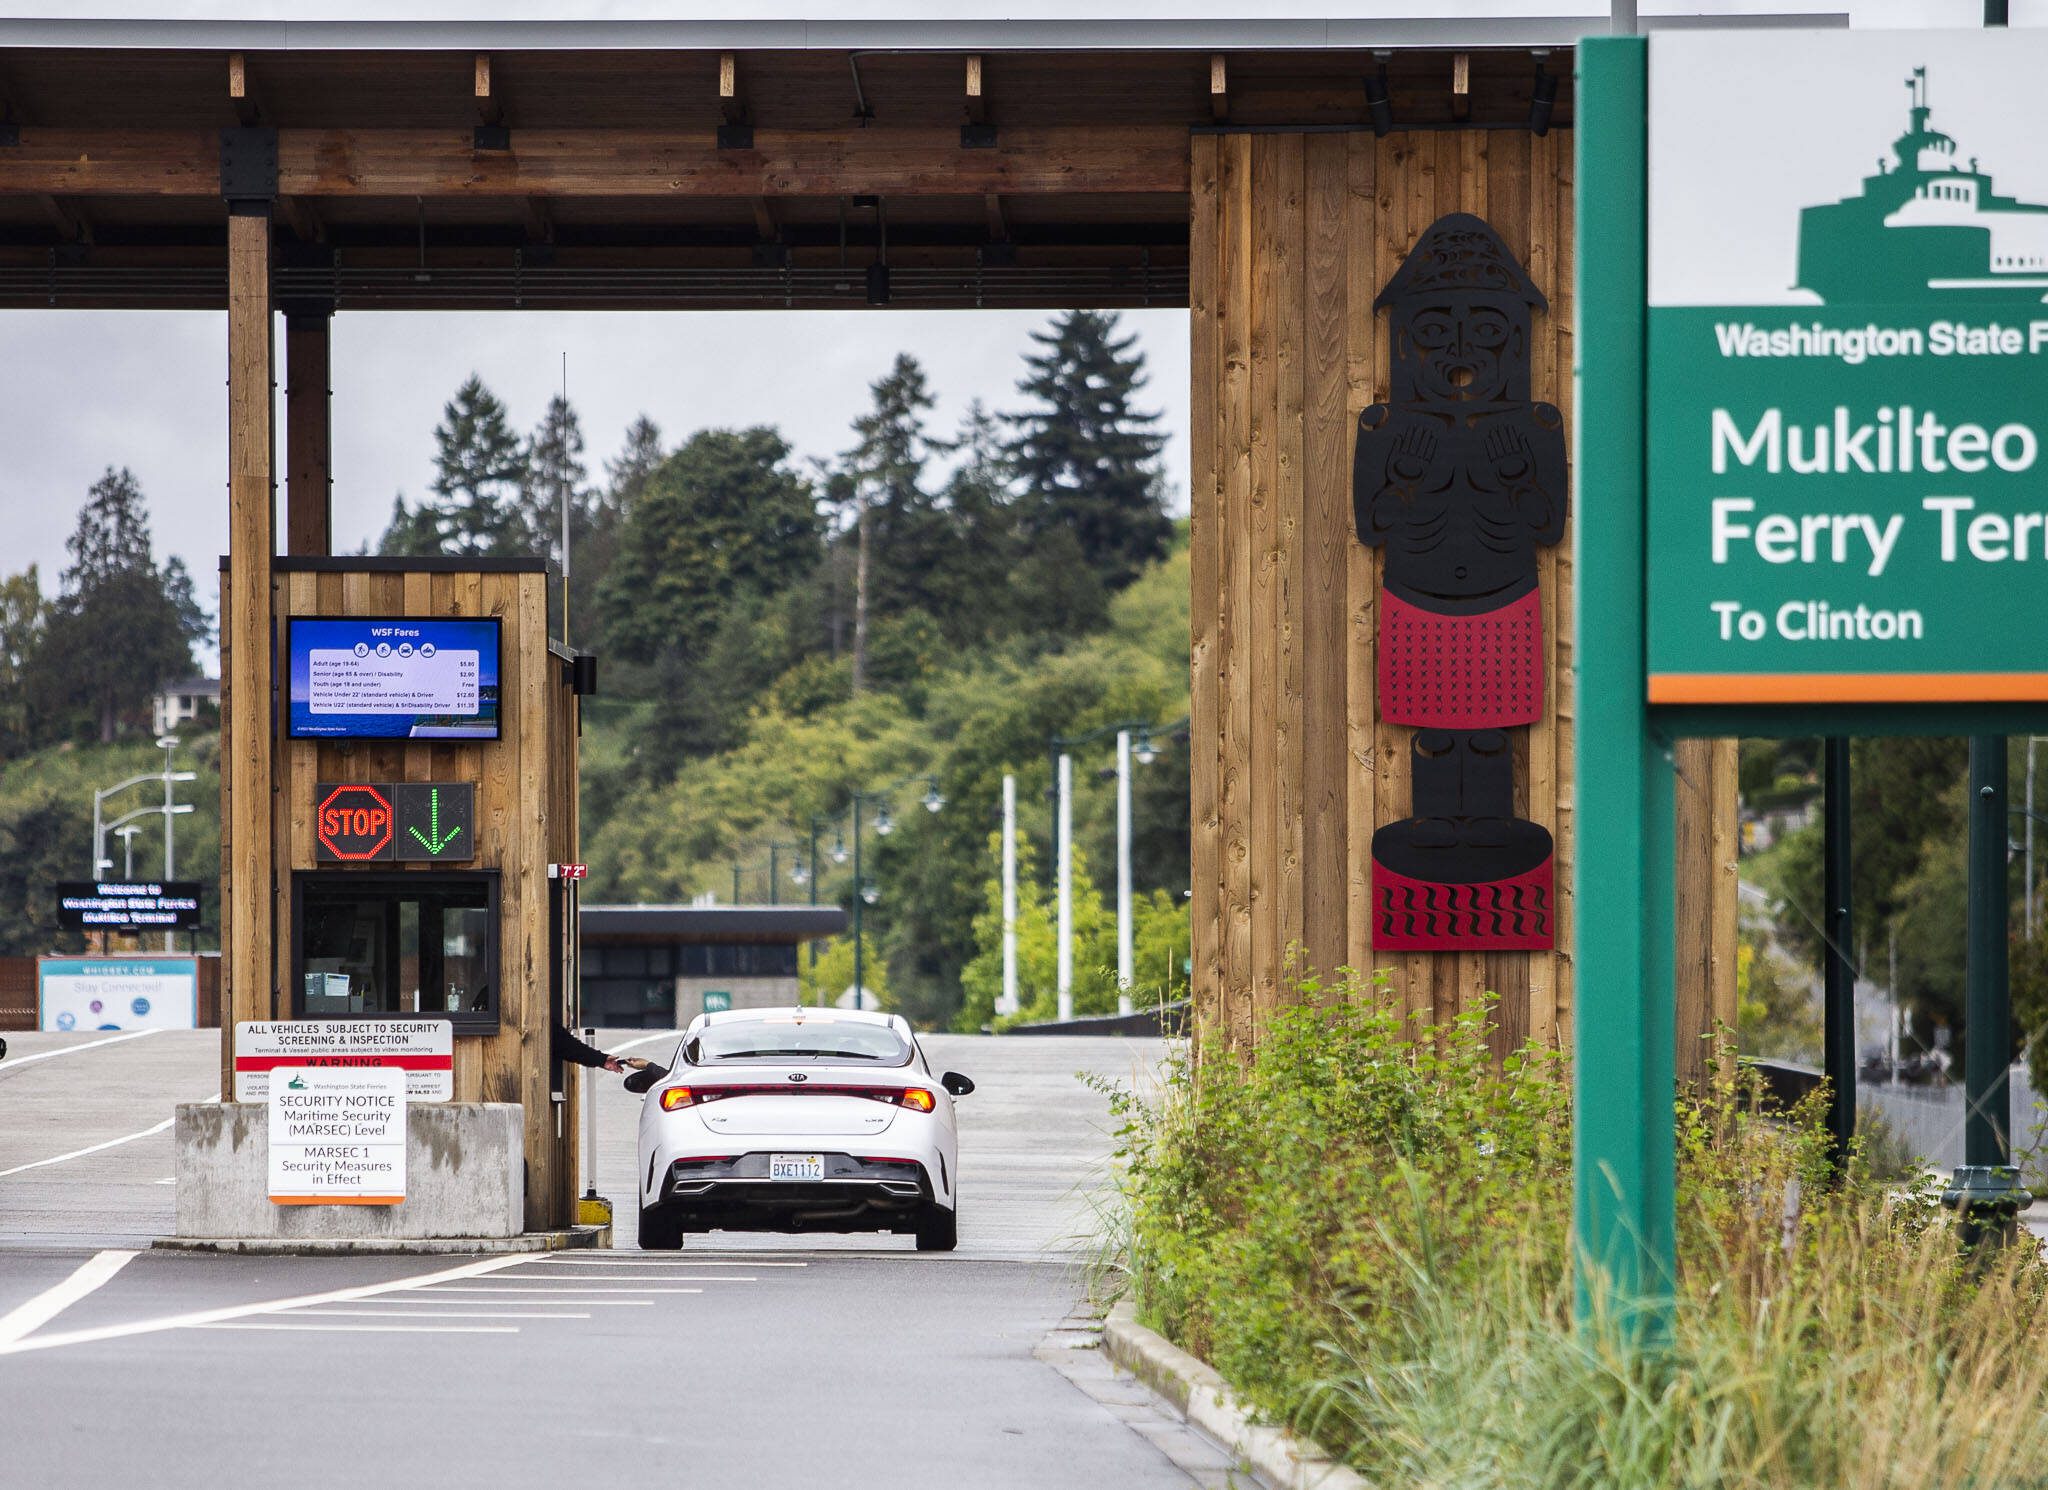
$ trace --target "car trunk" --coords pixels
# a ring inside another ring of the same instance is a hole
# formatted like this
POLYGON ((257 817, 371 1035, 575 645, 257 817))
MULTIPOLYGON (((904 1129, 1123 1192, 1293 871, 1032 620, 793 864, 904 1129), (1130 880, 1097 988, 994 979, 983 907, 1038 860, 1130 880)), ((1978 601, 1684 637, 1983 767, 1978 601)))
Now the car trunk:
POLYGON ((872 1136, 886 1131, 898 1111, 893 1105, 870 1098, 826 1093, 779 1094, 751 1095, 719 1099, 699 1107, 700 1119, 708 1130, 723 1135, 767 1135, 872 1136))

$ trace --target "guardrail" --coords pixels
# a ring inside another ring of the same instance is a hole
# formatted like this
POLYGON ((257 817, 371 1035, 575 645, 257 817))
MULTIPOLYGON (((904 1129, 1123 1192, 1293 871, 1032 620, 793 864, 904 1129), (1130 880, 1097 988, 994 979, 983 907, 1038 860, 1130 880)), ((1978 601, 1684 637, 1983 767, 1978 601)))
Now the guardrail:
POLYGON ((1179 1036, 1186 1034, 1189 1018, 1189 1001, 1180 1000, 1127 1015, 1084 1016, 1064 1021, 1040 1022, 1013 1026, 1003 1032, 1010 1035, 1179 1036))

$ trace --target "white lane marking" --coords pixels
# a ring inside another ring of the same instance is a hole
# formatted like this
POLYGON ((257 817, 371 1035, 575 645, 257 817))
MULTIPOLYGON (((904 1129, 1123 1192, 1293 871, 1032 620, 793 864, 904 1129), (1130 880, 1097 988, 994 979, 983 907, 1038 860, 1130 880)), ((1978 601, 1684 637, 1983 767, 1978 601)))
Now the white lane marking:
POLYGON ((517 1326, 482 1326, 384 1325, 297 1325, 286 1323, 217 1322, 179 1327, 218 1330, 290 1332, 437 1333, 484 1334, 521 1333, 517 1326))
POLYGON ((144 1029, 110 1036, 106 1038, 13 1058, 0 1065, 0 1074, 34 1062, 54 1058, 159 1033, 157 1029, 144 1029))
POLYGON ((602 1267, 673 1268, 804 1268, 810 1265, 806 1262, 737 1260, 721 1261, 689 1257, 662 1259, 609 1258, 605 1259, 560 1256, 549 1260, 529 1258, 533 1265, 587 1268, 602 1267))
MULTIPOLYGON (((622 1307, 631 1306, 652 1307, 653 1300, 643 1298, 621 1299, 596 1297, 572 1291, 558 1293, 546 1290, 438 1287, 424 1292, 429 1299, 441 1294, 492 1295, 516 1297, 530 1296, 576 1304, 580 1307, 622 1307)), ((701 1290, 637 1290, 641 1292, 701 1292, 701 1290)), ((384 1302, 381 1300, 366 1300, 363 1302, 384 1302)))
MULTIPOLYGON (((521 1259, 516 1256, 500 1256, 487 1258, 435 1273, 259 1303, 230 1306, 58 1334, 46 1335, 0 1345, 0 1356, 48 1348, 96 1342, 179 1328, 216 1327, 227 1321, 308 1306, 339 1303, 418 1289, 497 1271, 521 1259)), ((242 1328, 264 1328, 259 1325, 247 1325, 242 1328)))
MULTIPOLYGON (((566 1290, 571 1293, 600 1292, 610 1294, 700 1294, 705 1290, 697 1287, 678 1288, 674 1287, 633 1286, 592 1290, 582 1287, 566 1290)), ((515 1289, 497 1290, 488 1291, 499 1293, 531 1293, 538 1296, 554 1291, 537 1289, 515 1289)), ((434 1292, 471 1292, 478 1291, 448 1288, 436 1288, 434 1292)), ((552 1279, 554 1275, 536 1275, 546 1279, 552 1279)), ((561 1278, 554 1281, 574 1281, 570 1278, 561 1278)))
POLYGON ((169 1176, 153 1181, 158 1185, 174 1185, 176 1182, 175 1176, 169 1176))
MULTIPOLYGON (((554 1274, 522 1274, 515 1275, 520 1279, 541 1282, 577 1282, 580 1276, 574 1273, 554 1274)), ((737 1281, 723 1277, 692 1278, 687 1281, 698 1282, 716 1282, 737 1281)), ((645 1281, 662 1282, 672 1281, 670 1277, 658 1275, 645 1281)), ((604 1278, 600 1274, 600 1281, 616 1281, 622 1285, 630 1280, 625 1278, 614 1279, 604 1278)), ((637 1282, 642 1280, 639 1275, 633 1275, 630 1281, 637 1282)), ((622 1289, 619 1291, 642 1291, 633 1289, 622 1289)), ((688 1290, 701 1292, 701 1289, 688 1290)))
POLYGON ((61 1282, 26 1301, 0 1318, 0 1346, 5 1346, 24 1337, 107 1282, 140 1252, 133 1250, 106 1250, 96 1254, 61 1282))
MULTIPOLYGON (((31 1162, 0 1171, 0 1179, 27 1171, 68 1161, 119 1146, 164 1132, 176 1121, 173 1115, 150 1128, 64 1154, 31 1162)), ((221 1094, 217 1092, 206 1102, 217 1102, 221 1094)))
POLYGON ((486 1319, 509 1320, 538 1319, 588 1319, 592 1316, 585 1312, 566 1312, 400 1309, 334 1309, 312 1308, 293 1311, 282 1318, 294 1320, 311 1317, 407 1318, 438 1319, 486 1319))

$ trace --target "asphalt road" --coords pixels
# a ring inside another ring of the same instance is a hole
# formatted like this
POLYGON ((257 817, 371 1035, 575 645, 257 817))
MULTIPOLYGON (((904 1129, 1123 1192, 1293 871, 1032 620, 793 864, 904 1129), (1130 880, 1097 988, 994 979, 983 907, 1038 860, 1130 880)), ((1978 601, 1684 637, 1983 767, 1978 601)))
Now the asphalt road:
MULTIPOLYGON (((84 1487, 557 1486, 600 1477, 689 1487, 1114 1486, 1127 1490, 1227 1483, 1223 1457, 1101 1360, 1082 1307, 1093 1223, 1088 1193, 1111 1149, 1105 1102, 1076 1071, 1144 1081, 1160 1053, 1156 1042, 934 1038, 933 1061, 974 1076, 980 1089, 962 1102, 962 1250, 950 1256, 916 1255, 907 1238, 693 1238, 683 1254, 598 1253, 484 1258, 254 1258, 148 1252, 148 1240, 170 1227, 169 1105, 213 1095, 218 1037, 203 1031, 87 1046, 90 1037, 21 1035, 0 1071, 0 1399, 9 1405, 0 1484, 84 1487)), ((634 1100, 608 1078, 599 1101, 599 1189, 629 1197, 634 1100)))

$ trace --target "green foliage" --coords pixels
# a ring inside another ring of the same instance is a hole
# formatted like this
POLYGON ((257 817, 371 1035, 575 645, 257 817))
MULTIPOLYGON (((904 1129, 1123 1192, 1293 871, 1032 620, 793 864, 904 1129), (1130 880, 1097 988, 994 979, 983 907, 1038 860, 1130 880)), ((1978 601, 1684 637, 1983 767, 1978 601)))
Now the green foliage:
POLYGON ((13 758, 31 746, 33 719, 30 706, 30 673, 47 624, 48 608, 42 597, 37 567, 31 564, 25 572, 0 578, 0 760, 13 758))
POLYGON ((1596 1286, 1592 1328, 1573 1328, 1569 1269, 1569 1099, 1561 1060, 1533 1049, 1494 1064, 1479 1015, 1422 1034, 1387 1005, 1384 986, 1348 980, 1332 989, 1307 980, 1247 1054, 1210 1047, 1173 1065, 1158 1093, 1117 1093, 1129 1274, 1142 1314, 1213 1365, 1260 1411, 1317 1437, 1372 1483, 1488 1490, 1588 1490, 1655 1485, 1680 1490, 1785 1490, 2048 1483, 2048 1363, 2037 1348, 2048 1274, 2032 1246, 1971 1259, 1923 1185, 1900 1189, 1896 1155, 1883 1176, 1859 1153, 1844 1184, 1828 1184, 1822 1097, 1775 1117, 1763 1111, 1755 1083, 1729 1074, 1677 1106, 1679 1266, 1672 1337, 1654 1351, 1636 1348, 1596 1286))
POLYGON ((1016 433, 1009 447, 1029 531, 1035 538, 1065 532, 1106 592, 1122 588, 1165 552, 1172 531, 1161 497, 1157 458, 1165 438, 1156 429, 1158 415, 1139 412, 1134 403, 1144 381, 1142 357, 1132 351, 1136 336, 1119 336, 1115 313, 1079 310, 1065 313, 1032 339, 1040 349, 1027 357, 1027 371, 1018 388, 1036 403, 1012 418, 1016 433))
POLYGON ((1738 1045, 1743 1054, 1809 1063, 1819 1062, 1822 1052, 1822 1014, 1810 986, 1791 972, 1750 925, 1740 930, 1737 951, 1738 1045))
POLYGON ((26 734, 34 739, 93 738, 107 744, 124 728, 148 727, 150 698, 161 684, 191 675, 193 645, 207 636, 207 622, 194 597, 189 575, 175 559, 160 569, 154 561, 144 499, 131 473, 109 469, 92 488, 67 547, 71 557, 59 596, 43 612, 39 630, 29 618, 30 594, 20 586, 12 590, 14 645, 33 644, 19 673, 17 711, 28 719, 26 734))
MULTIPOLYGON (((834 1006, 855 984, 855 942, 850 933, 820 942, 814 962, 806 951, 799 972, 800 1001, 805 1005, 834 1006)), ((886 964, 872 935, 864 931, 860 943, 862 965, 859 980, 866 996, 864 1008, 893 1010, 894 1004, 890 996, 886 964)))
MULTIPOLYGON (((788 466, 789 446, 772 429, 701 430, 654 470, 625 518, 617 556, 600 585, 598 599, 606 643, 617 658, 646 664, 667 656, 689 669, 732 605, 743 598, 770 595, 806 577, 818 558, 818 522, 811 485, 788 466)), ((688 674, 663 678, 665 694, 688 684, 688 674)), ((721 687, 721 678, 697 678, 698 687, 721 687)))

